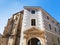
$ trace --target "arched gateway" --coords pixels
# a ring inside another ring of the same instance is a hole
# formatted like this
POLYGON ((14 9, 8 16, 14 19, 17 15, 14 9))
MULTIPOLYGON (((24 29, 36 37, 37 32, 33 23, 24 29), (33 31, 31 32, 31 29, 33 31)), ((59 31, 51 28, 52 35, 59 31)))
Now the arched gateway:
POLYGON ((28 42, 28 45, 41 45, 41 43, 39 39, 35 38, 31 38, 28 42))
POLYGON ((45 32, 38 29, 34 27, 33 27, 25 31, 24 32, 24 39, 23 43, 24 41, 23 45, 40 45, 44 45, 44 41, 43 39, 45 39, 45 35, 44 37, 45 32), (42 44, 42 43, 43 43, 43 44, 42 44))

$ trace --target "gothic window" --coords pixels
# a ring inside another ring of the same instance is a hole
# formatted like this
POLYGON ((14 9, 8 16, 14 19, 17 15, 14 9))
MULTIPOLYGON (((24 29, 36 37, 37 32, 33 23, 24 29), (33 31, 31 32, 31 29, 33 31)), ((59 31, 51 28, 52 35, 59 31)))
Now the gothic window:
POLYGON ((34 19, 31 20, 31 25, 34 26, 36 26, 36 20, 34 19))
POLYGON ((35 14, 35 10, 32 10, 31 13, 34 14, 35 14))

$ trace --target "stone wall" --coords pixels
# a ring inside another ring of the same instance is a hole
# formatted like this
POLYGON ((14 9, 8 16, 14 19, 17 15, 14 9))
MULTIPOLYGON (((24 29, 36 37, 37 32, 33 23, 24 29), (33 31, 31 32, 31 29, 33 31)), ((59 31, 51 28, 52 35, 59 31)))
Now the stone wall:
POLYGON ((4 30, 3 35, 5 36, 10 34, 12 29, 13 22, 13 18, 9 18, 11 19, 8 19, 7 25, 4 30))
POLYGON ((47 45, 60 45, 59 41, 58 43, 58 37, 60 42, 60 36, 59 32, 60 28, 59 25, 57 25, 58 22, 52 17, 47 13, 46 12, 42 10, 43 22, 44 27, 46 32, 46 34, 45 34, 47 42, 46 41, 47 45), (51 25, 51 29, 50 30, 49 23, 51 25))
POLYGON ((0 45, 7 45, 8 41, 8 38, 2 38, 1 36, 0 41, 0 45))
POLYGON ((15 40, 14 45, 19 45, 20 40, 20 36, 22 23, 23 16, 23 12, 19 12, 15 14, 9 19, 8 20, 8 21, 3 33, 2 37, 0 37, 0 45, 8 45, 9 39, 11 36, 12 38, 13 39, 15 40), (19 23, 18 21, 18 26, 16 27, 17 29, 16 28, 17 31, 15 35, 16 36, 12 35, 12 34, 14 27, 16 24, 14 24, 16 19, 18 18, 18 17, 15 19, 14 20, 14 16, 20 16, 19 23), (16 39, 14 39, 14 38, 15 38, 16 39))

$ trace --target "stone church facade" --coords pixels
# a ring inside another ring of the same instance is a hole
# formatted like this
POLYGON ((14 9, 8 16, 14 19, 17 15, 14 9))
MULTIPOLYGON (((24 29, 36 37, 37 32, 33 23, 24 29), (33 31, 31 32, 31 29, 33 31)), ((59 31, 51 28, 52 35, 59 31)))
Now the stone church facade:
POLYGON ((9 20, 8 18, 8 22, 6 27, 5 28, 4 33, 3 31, 3 35, 4 36, 0 37, 0 45, 60 45, 60 23, 51 16, 44 10, 40 7, 32 6, 25 6, 23 10, 14 14, 13 15, 9 20))

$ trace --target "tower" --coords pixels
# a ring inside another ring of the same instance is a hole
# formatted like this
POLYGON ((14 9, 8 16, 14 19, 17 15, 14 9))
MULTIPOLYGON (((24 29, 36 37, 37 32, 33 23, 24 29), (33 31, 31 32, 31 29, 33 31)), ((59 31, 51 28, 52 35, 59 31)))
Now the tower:
POLYGON ((42 13, 39 7, 24 7, 24 15, 23 15, 23 22, 22 22, 21 42, 20 42, 20 45, 26 45, 26 43, 28 43, 28 45, 32 45, 33 43, 32 43, 32 41, 35 43, 36 43, 36 44, 33 44, 36 45, 38 43, 38 41, 35 41, 35 38, 37 40, 38 39, 41 45, 42 43, 45 44, 44 40, 45 41, 45 31, 44 31, 44 25, 43 25, 42 13), (30 39, 32 39, 32 41, 30 39), (24 39, 24 42, 23 39, 24 39), (43 42, 41 43, 41 42, 43 42), (34 40, 34 41, 33 40, 34 40), (41 41, 41 42, 40 41, 41 41), (28 42, 29 42, 29 43, 28 42), (31 43, 31 44, 30 44, 31 43))

